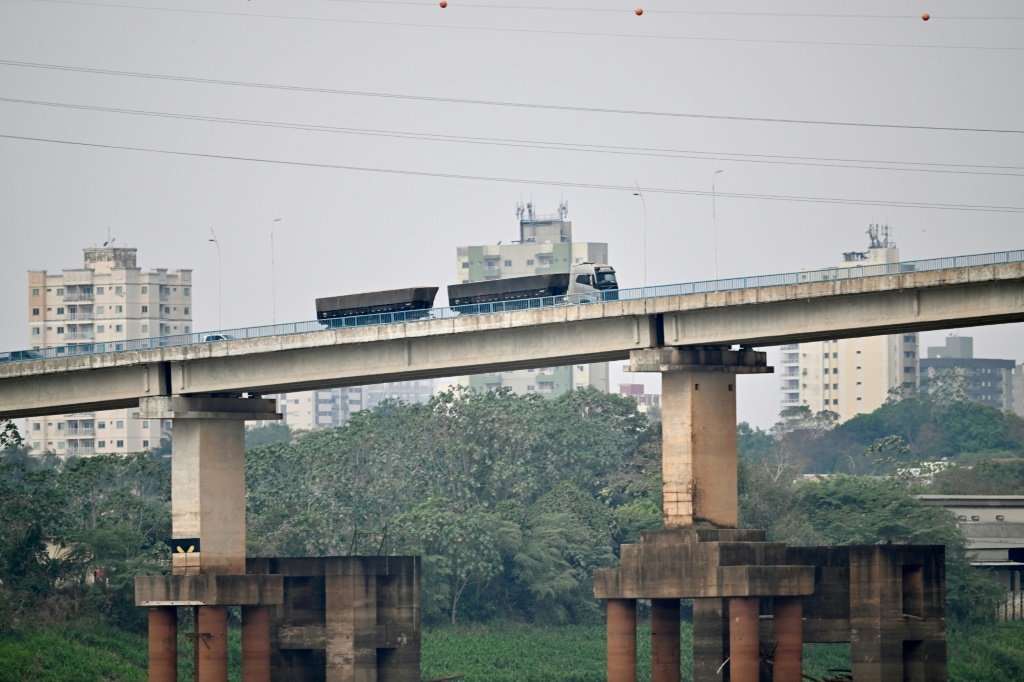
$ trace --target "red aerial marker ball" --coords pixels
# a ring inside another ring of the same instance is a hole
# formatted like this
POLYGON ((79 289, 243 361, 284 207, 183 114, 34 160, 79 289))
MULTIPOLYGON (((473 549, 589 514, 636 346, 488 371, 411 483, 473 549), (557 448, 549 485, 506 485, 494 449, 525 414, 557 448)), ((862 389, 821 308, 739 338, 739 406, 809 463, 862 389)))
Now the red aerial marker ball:
POLYGON ((921 19, 924 21, 928 21, 930 18, 930 14, 926 12, 921 15, 921 19))
POLYGON ((638 16, 642 16, 644 12, 645 11, 641 8, 637 8, 634 13, 638 16))
POLYGON ((439 2, 441 9, 446 8, 448 4, 447 1, 448 0, 441 0, 440 4, 439 2))

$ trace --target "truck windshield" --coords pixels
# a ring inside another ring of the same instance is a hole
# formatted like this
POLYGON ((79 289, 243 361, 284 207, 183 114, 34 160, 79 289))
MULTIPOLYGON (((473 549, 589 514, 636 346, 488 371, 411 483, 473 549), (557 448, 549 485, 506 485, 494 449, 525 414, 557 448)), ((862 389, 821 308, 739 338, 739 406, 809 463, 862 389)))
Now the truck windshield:
POLYGON ((617 283, 614 270, 607 270, 605 271, 599 270, 595 273, 596 287, 601 289, 610 288, 617 288, 617 283))

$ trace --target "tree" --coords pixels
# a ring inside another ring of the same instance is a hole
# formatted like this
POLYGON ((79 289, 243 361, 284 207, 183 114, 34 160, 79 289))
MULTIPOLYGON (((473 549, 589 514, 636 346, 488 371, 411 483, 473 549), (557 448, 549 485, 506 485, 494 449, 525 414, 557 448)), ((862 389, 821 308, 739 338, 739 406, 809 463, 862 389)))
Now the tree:
POLYGON ((22 446, 23 440, 15 424, 9 420, 4 419, 0 419, 0 450, 5 450, 9 448, 22 446))

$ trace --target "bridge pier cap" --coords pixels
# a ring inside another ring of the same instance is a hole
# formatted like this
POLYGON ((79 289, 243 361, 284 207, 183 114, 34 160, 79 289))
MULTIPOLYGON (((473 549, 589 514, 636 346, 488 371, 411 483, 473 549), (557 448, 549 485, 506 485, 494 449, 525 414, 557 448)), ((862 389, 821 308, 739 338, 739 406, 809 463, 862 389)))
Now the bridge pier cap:
POLYGON ((737 350, 720 346, 643 349, 631 352, 628 372, 660 372, 662 376, 662 438, 663 518, 665 528, 686 528, 700 525, 735 529, 738 524, 738 458, 736 438, 736 374, 770 374, 766 353, 743 347, 737 350))

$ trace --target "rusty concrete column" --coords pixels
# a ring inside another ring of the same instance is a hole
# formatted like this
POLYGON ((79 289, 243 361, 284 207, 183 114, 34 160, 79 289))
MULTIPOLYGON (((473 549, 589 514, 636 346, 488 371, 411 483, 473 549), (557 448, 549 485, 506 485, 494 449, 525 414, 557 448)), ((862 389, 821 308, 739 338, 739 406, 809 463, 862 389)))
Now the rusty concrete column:
POLYGON ((242 606, 241 640, 242 652, 242 682, 270 682, 270 658, 271 654, 270 633, 270 608, 263 606, 242 606))
POLYGON ((607 606, 607 682, 637 682, 636 599, 608 599, 607 606))
POLYGON ((175 607, 153 607, 148 609, 148 682, 177 682, 177 615, 175 607))
POLYGON ((227 607, 219 606, 201 606, 197 608, 196 641, 196 682, 227 682, 227 607))
POLYGON ((773 607, 773 627, 774 649, 773 682, 802 682, 802 648, 803 642, 802 599, 795 597, 785 598, 776 596, 773 607))
POLYGON ((730 682, 759 682, 759 597, 733 597, 728 600, 729 626, 729 660, 730 682))
POLYGON ((728 657, 728 629, 725 600, 720 598, 693 598, 693 682, 722 682, 723 677, 719 669, 728 657))
POLYGON ((631 352, 629 371, 656 371, 662 374, 662 434, 663 517, 666 528, 690 527, 699 522, 709 523, 717 527, 734 528, 738 525, 738 460, 736 440, 736 373, 769 373, 764 353, 744 349, 737 351, 716 347, 712 348, 658 348, 631 352))
POLYGON ((681 677, 680 658, 680 605, 678 599, 651 599, 651 630, 652 682, 680 682, 681 677))

